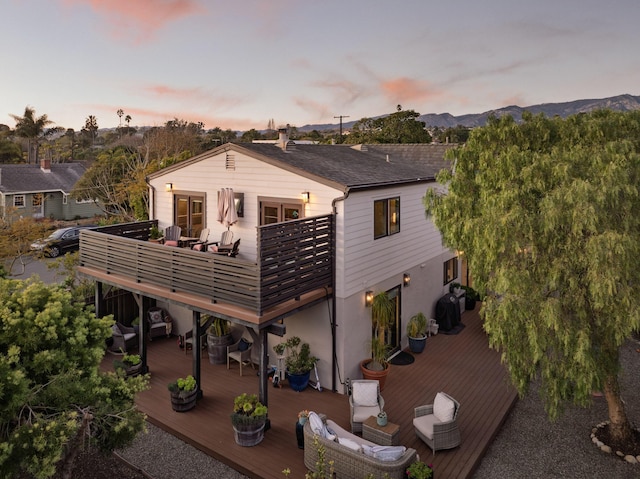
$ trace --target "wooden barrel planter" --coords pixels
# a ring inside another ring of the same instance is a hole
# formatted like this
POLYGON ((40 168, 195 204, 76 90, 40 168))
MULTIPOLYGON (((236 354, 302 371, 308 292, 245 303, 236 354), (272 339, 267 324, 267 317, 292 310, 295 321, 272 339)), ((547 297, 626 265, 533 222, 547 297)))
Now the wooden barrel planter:
POLYGON ((189 410, 195 407, 197 398, 197 392, 198 388, 196 387, 193 391, 185 393, 184 391, 180 391, 170 392, 171 398, 171 402, 173 410, 177 412, 184 412, 189 410))
POLYGON ((238 445, 246 447, 254 446, 258 444, 263 440, 266 420, 261 422, 262 423, 254 424, 233 425, 235 441, 238 445))
POLYGON ((232 345, 233 343, 233 338, 231 334, 220 336, 209 334, 207 336, 207 345, 210 364, 226 364, 227 356, 227 346, 232 345))

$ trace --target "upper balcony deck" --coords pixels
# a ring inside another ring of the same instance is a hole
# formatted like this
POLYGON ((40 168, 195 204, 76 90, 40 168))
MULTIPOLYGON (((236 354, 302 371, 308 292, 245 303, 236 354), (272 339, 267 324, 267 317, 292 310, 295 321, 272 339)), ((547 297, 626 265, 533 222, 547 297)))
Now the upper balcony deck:
POLYGON ((96 280, 162 300, 168 300, 202 312, 211 312, 248 323, 260 325, 267 324, 327 297, 332 292, 334 276, 334 215, 327 215, 257 227, 257 262, 180 248, 166 246, 146 241, 152 221, 103 227, 81 233, 79 272, 96 280))

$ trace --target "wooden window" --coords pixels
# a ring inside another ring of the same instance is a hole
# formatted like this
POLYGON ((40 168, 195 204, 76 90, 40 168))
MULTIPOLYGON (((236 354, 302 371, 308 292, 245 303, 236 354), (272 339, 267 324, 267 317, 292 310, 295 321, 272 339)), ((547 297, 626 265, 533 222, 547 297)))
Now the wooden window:
POLYGON ((374 240, 400 232, 400 197, 395 197, 386 199, 374 201, 374 240))
POLYGON ((19 208, 24 208, 25 206, 25 196, 23 195, 14 195, 13 199, 13 203, 14 207, 19 208))
POLYGON ((265 199, 260 201, 260 224, 263 225, 294 220, 304 217, 304 206, 302 202, 295 202, 295 200, 285 200, 265 199))
POLYGON ((458 277, 458 258, 454 257, 444 263, 444 285, 448 284, 458 277))

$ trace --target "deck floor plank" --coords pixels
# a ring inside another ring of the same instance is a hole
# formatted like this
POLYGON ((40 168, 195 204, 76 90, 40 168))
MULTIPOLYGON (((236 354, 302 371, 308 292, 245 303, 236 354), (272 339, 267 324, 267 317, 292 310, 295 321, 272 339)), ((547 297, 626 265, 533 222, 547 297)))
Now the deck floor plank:
MULTIPOLYGON (((517 400, 515 389, 508 384, 507 375, 497 352, 490 350, 478 313, 479 305, 475 311, 466 311, 461 318, 466 327, 457 335, 438 334, 429 338, 424 353, 416 354, 413 365, 393 366, 383 391, 389 420, 400 425, 400 444, 416 449, 422 460, 432 463, 438 477, 466 479, 472 476, 486 450, 517 400), (414 407, 432 402, 437 391, 444 391, 456 398, 462 405, 458 419, 463 442, 453 450, 432 452, 414 433, 412 423, 414 407)), ((192 353, 186 355, 174 339, 155 339, 148 347, 148 362, 151 374, 150 389, 139 394, 137 404, 151 422, 250 477, 264 479, 283 479, 282 469, 289 468, 293 478, 304 478, 303 451, 297 448, 295 425, 298 410, 307 409, 323 413, 348 429, 349 425, 348 397, 325 389, 321 393, 311 388, 301 392, 294 392, 285 381, 282 388, 269 388, 268 397, 271 428, 258 446, 247 448, 236 445, 229 417, 235 396, 241 392, 258 392, 257 371, 247 367, 243 368, 244 376, 240 377, 237 362, 228 371, 226 365, 211 365, 205 350, 202 357, 202 381, 203 397, 192 411, 178 414, 171 409, 167 384, 174 379, 192 373, 192 353)), ((110 369, 114 356, 107 354, 102 368, 110 369)))

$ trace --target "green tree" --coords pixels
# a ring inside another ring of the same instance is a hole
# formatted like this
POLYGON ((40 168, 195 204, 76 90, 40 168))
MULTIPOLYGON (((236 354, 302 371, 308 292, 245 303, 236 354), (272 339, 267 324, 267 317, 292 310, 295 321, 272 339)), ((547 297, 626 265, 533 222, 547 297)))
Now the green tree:
POLYGON ((353 144, 368 143, 429 143, 433 140, 425 127, 425 123, 416 119, 421 115, 413 110, 403 111, 399 104, 396 112, 389 115, 374 119, 364 118, 356 122, 353 126, 350 134, 345 139, 345 143, 353 144))
POLYGON ((35 109, 27 106, 22 117, 15 115, 11 115, 16 122, 15 133, 18 137, 27 139, 28 157, 28 163, 37 163, 39 146, 41 140, 46 134, 46 127, 54 122, 49 120, 46 114, 39 117, 35 116, 35 109))
POLYGON ((86 135, 90 140, 90 145, 94 147, 97 136, 98 126, 97 118, 93 115, 89 115, 85 121, 85 125, 82 130, 82 133, 86 135))
POLYGON ((6 125, 0 124, 0 163, 4 164, 15 163, 23 163, 22 150, 18 144, 11 140, 12 130, 6 125))
POLYGON ((144 376, 126 379, 113 373, 101 373, 99 366, 105 352, 105 341, 111 334, 112 317, 98 319, 80 303, 74 301, 72 293, 59 286, 48 286, 38 280, 19 281, 1 279, 0 284, 0 305, 2 312, 0 319, 0 388, 2 395, 0 406, 0 477, 17 477, 23 471, 38 479, 50 477, 58 470, 66 477, 70 477, 73 457, 87 440, 106 452, 128 445, 144 427, 145 416, 135 408, 134 398, 136 393, 146 388, 148 378, 144 376))
POLYGON ((264 137, 260 132, 255 129, 251 129, 249 130, 244 132, 240 138, 240 142, 247 143, 249 143, 253 141, 253 140, 264 139, 264 137))
POLYGON ((636 261, 640 255, 640 111, 621 113, 602 111, 561 119, 525 114, 521 125, 509 117, 491 118, 486 126, 473 131, 466 145, 452 150, 448 157, 455 160, 453 174, 443 171, 437 179, 448 186, 447 195, 439 196, 429 189, 424 202, 448 246, 465 252, 476 286, 487 295, 482 312, 491 347, 499 350, 518 393, 525 394, 531 381, 539 377, 541 393, 549 416, 554 419, 567 401, 583 406, 590 404, 593 390, 605 391, 612 436, 617 440, 626 441, 633 435, 618 384, 620 346, 640 327, 640 270, 636 261))

